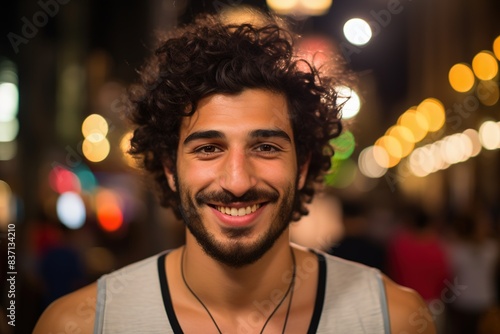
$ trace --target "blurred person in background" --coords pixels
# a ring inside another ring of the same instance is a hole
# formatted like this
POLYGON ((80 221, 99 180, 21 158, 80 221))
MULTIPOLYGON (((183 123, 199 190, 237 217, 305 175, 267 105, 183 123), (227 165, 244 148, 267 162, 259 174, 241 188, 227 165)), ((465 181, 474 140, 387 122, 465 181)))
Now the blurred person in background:
POLYGON ((410 287, 418 292, 430 307, 430 309, 437 321, 439 328, 443 328, 444 324, 445 304, 442 300, 443 292, 447 287, 446 283, 451 281, 450 266, 443 241, 435 225, 435 221, 420 205, 412 204, 406 204, 401 207, 400 217, 402 221, 401 227, 394 235, 388 246, 388 275, 398 283, 410 287))
POLYGON ((342 203, 342 211, 343 223, 345 230, 345 235, 333 246, 328 251, 330 254, 352 261, 364 264, 368 266, 376 268, 386 273, 386 250, 384 246, 373 237, 369 235, 369 224, 364 203, 351 200, 344 200, 342 203))
POLYGON ((495 235, 491 220, 486 211, 478 208, 475 213, 471 215, 464 214, 454 221, 454 233, 449 241, 448 248, 453 277, 464 287, 450 305, 448 315, 448 322, 449 333, 478 333, 479 320, 486 315, 489 310, 493 311, 492 316, 496 314, 493 309, 497 302, 496 273, 498 269, 499 255, 498 240, 495 235))
POLYGON ((334 86, 344 78, 324 65, 320 71, 309 63, 296 57, 294 47, 295 36, 279 18, 255 11, 246 23, 230 21, 224 12, 214 16, 201 16, 191 24, 171 32, 161 39, 153 57, 142 70, 142 86, 132 92, 130 116, 136 126, 131 151, 154 177, 160 187, 162 205, 173 207, 186 224, 186 241, 184 246, 154 256, 104 276, 95 283, 58 300, 45 311, 35 329, 35 334, 66 331, 70 323, 72 331, 84 333, 329 333, 435 333, 434 326, 424 303, 416 292, 399 286, 375 269, 291 244, 289 240, 289 223, 308 213, 305 204, 313 198, 315 186, 330 168, 333 151, 328 142, 341 133, 340 110, 334 86))

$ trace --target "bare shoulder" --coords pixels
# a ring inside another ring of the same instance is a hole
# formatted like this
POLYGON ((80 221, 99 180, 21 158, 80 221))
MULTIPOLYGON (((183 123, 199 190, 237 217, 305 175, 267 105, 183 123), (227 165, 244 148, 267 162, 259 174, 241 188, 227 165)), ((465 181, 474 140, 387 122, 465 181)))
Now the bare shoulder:
POLYGON ((48 306, 38 321, 33 332, 35 334, 77 333, 93 333, 97 292, 97 284, 93 283, 76 291, 58 299, 48 306))
POLYGON ((411 289, 399 285, 394 282, 384 275, 383 278, 385 286, 388 305, 389 316, 391 328, 391 333, 398 334, 409 334, 413 333, 426 334, 435 334, 436 331, 432 315, 428 309, 425 303, 418 293, 411 289))

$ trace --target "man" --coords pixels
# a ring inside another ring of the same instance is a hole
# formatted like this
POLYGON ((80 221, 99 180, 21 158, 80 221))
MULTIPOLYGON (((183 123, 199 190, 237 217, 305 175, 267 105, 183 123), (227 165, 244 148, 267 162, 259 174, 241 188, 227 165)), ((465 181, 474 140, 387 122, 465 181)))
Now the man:
POLYGON ((338 78, 296 57, 292 42, 295 37, 284 28, 278 19, 261 14, 255 24, 231 24, 222 16, 204 16, 190 25, 172 32, 158 47, 153 58, 142 71, 143 86, 133 93, 131 118, 136 125, 131 153, 141 158, 145 168, 155 177, 161 192, 161 203, 174 209, 185 222, 187 229, 185 246, 155 256, 105 276, 95 283, 58 300, 45 311, 35 329, 35 333, 81 332, 112 333, 387 333, 434 333, 432 318, 418 295, 397 285, 373 269, 290 244, 288 224, 307 212, 303 204, 311 200, 315 185, 329 168, 332 150, 327 142, 341 132, 341 125, 334 87, 338 78))

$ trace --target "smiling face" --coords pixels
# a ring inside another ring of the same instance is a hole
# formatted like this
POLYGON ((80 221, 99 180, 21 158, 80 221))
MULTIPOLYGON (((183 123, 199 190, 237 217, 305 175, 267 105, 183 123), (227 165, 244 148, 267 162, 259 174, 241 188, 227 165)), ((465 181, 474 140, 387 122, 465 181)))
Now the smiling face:
POLYGON ((165 169, 170 187, 179 194, 181 205, 180 209, 189 230, 207 254, 220 262, 233 267, 240 267, 254 262, 269 250, 287 227, 289 223, 296 193, 304 184, 308 164, 298 169, 293 132, 286 101, 283 95, 259 89, 248 89, 237 95, 215 94, 200 101, 194 116, 184 118, 181 124, 177 158, 176 175, 165 169))

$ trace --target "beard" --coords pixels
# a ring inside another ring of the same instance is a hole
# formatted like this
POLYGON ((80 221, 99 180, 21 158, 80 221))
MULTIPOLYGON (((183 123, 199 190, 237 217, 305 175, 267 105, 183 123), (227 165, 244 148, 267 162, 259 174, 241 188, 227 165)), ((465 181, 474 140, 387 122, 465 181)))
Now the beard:
POLYGON ((207 192, 201 191, 193 197, 189 190, 181 184, 175 174, 175 181, 178 189, 179 209, 187 227, 207 255, 219 262, 230 267, 239 268, 253 263, 262 257, 273 245, 286 229, 291 221, 293 209, 296 197, 297 181, 286 188, 281 201, 278 191, 274 190, 251 189, 238 198, 226 190, 207 192), (268 229, 254 241, 250 244, 242 240, 252 233, 253 226, 233 228, 228 227, 222 228, 222 233, 228 241, 219 241, 212 233, 208 231, 203 223, 199 208, 210 203, 219 203, 228 205, 234 202, 266 202, 266 205, 273 204, 278 208, 272 216, 268 229))

